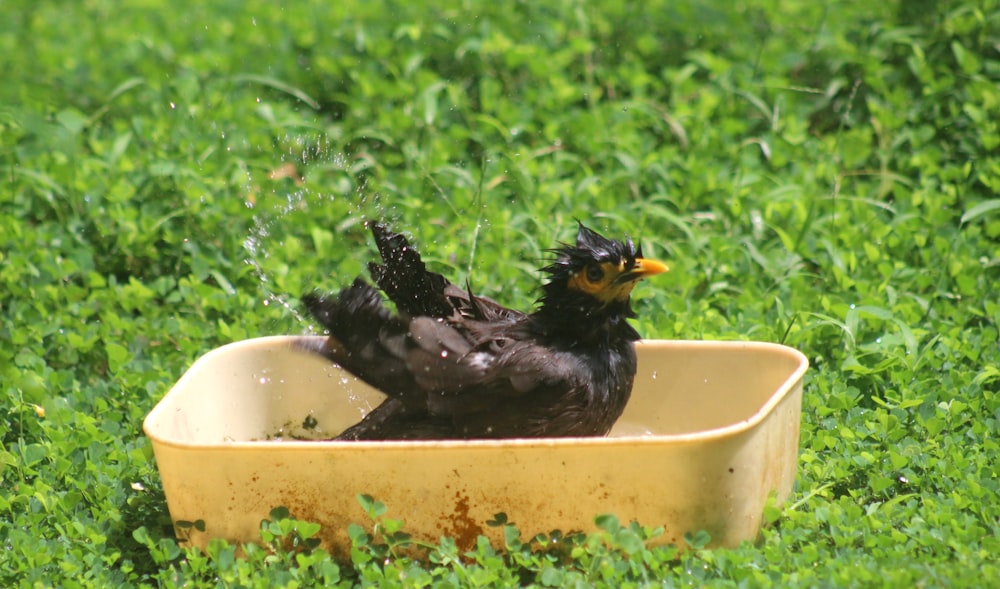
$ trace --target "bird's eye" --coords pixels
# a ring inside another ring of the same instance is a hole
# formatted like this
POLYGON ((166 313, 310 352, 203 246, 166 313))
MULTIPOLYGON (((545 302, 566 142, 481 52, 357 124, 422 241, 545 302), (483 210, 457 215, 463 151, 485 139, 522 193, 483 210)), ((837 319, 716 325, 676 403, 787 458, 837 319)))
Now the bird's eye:
POLYGON ((586 278, 591 282, 599 282, 604 276, 604 272, 602 268, 598 266, 589 266, 586 271, 586 278))

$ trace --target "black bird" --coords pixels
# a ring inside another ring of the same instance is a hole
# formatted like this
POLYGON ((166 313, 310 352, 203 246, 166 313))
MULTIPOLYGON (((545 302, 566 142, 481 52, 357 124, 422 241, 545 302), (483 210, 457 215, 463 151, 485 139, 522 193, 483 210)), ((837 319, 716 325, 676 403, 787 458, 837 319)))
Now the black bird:
POLYGON ((333 297, 314 293, 303 296, 304 306, 330 333, 319 352, 389 397, 361 421, 336 437, 340 440, 452 439, 598 436, 607 434, 622 412, 630 396, 636 369, 634 343, 640 336, 626 319, 634 316, 629 296, 638 279, 668 271, 663 263, 645 258, 631 240, 609 240, 580 223, 575 245, 564 244, 550 251, 557 257, 541 270, 549 275, 536 311, 530 314, 506 308, 487 298, 474 295, 470 287, 458 288, 438 273, 430 272, 405 237, 376 222, 368 222, 384 263, 369 263, 370 276, 395 305, 398 315, 388 311, 378 290, 360 277, 333 297))

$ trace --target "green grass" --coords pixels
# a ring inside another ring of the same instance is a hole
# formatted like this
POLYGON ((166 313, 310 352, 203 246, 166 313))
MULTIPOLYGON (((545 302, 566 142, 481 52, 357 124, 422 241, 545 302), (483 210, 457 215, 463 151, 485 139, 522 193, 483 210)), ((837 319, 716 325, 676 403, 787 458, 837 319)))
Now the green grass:
POLYGON ((228 585, 541 586, 983 586, 1000 583, 1000 447, 1000 337, 1000 5, 996 2, 648 2, 467 3, 312 1, 286 6, 265 2, 90 2, 13 2, 0 20, 0 285, 0 586, 228 585), (303 332, 309 323, 281 304, 312 287, 335 289, 357 275, 374 252, 360 223, 373 215, 407 229, 434 267, 514 306, 531 306, 545 249, 573 236, 575 217, 609 233, 635 235, 648 255, 668 259, 674 271, 637 291, 638 327, 646 337, 783 341, 811 359, 804 400, 799 476, 794 496, 783 509, 769 509, 761 541, 730 550, 706 550, 703 536, 691 535, 689 550, 643 547, 652 530, 602 516, 597 535, 528 539, 508 525, 505 544, 460 554, 448 538, 414 558, 401 556, 400 522, 386 518, 384 506, 365 500, 371 519, 351 528, 357 546, 345 562, 310 548, 315 526, 279 512, 262 529, 262 547, 234 559, 236 547, 214 542, 205 554, 178 547, 141 420, 195 357, 219 344, 248 337, 303 332), (285 165, 300 179, 271 176, 285 165))

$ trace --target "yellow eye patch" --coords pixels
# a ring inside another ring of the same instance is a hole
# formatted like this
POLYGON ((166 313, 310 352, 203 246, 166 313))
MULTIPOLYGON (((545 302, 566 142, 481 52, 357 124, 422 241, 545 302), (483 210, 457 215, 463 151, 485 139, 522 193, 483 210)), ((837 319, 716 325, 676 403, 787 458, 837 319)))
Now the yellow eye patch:
POLYGON ((643 278, 668 271, 668 267, 661 262, 651 259, 635 258, 634 263, 627 270, 624 260, 617 263, 606 262, 589 264, 579 271, 571 276, 567 284, 568 288, 591 295, 603 304, 627 300, 636 283, 643 278))
POLYGON ((568 288, 589 294, 603 302, 609 302, 626 298, 630 293, 635 284, 635 280, 615 285, 616 280, 625 272, 625 263, 623 261, 618 263, 605 262, 597 264, 590 264, 572 276, 568 282, 568 288))

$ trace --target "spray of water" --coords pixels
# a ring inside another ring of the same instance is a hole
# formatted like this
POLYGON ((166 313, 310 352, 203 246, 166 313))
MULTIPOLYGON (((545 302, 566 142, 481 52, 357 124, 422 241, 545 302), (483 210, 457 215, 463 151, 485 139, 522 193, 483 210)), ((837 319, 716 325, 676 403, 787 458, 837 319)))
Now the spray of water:
MULTIPOLYGON (((301 228, 312 223, 318 212, 336 202, 341 209, 347 208, 347 214, 337 226, 338 230, 348 227, 366 217, 364 210, 374 204, 378 209, 377 198, 369 201, 364 180, 347 173, 337 178, 328 187, 332 192, 321 192, 309 187, 300 174, 301 166, 312 160, 327 172, 331 170, 347 172, 352 164, 344 153, 330 153, 324 143, 308 144, 302 138, 286 137, 285 142, 289 145, 288 160, 270 173, 271 180, 295 181, 295 188, 287 192, 279 190, 261 197, 248 197, 244 205, 253 212, 252 224, 243 242, 245 255, 244 262, 250 267, 260 286, 262 306, 279 309, 285 317, 290 317, 310 335, 322 332, 299 309, 297 302, 300 292, 291 293, 285 292, 269 269, 272 254, 285 246, 285 236, 299 233, 301 228)), ((251 195, 259 192, 253 178, 248 174, 246 192, 251 195)), ((290 259, 275 259, 275 263, 289 265, 297 261, 290 259)))
MULTIPOLYGON (((270 253, 267 247, 268 240, 271 236, 273 227, 292 212, 305 203, 305 191, 297 191, 288 195, 283 204, 271 213, 263 212, 254 213, 253 225, 243 243, 247 256, 244 260, 252 269, 261 286, 264 297, 261 303, 265 306, 278 305, 292 316, 299 323, 307 323, 305 319, 292 303, 291 298, 288 294, 275 292, 272 288, 268 273, 262 262, 270 257, 270 253)), ((244 204, 251 209, 256 209, 255 203, 249 200, 244 204)), ((313 326, 309 325, 309 333, 314 332, 313 326)))

